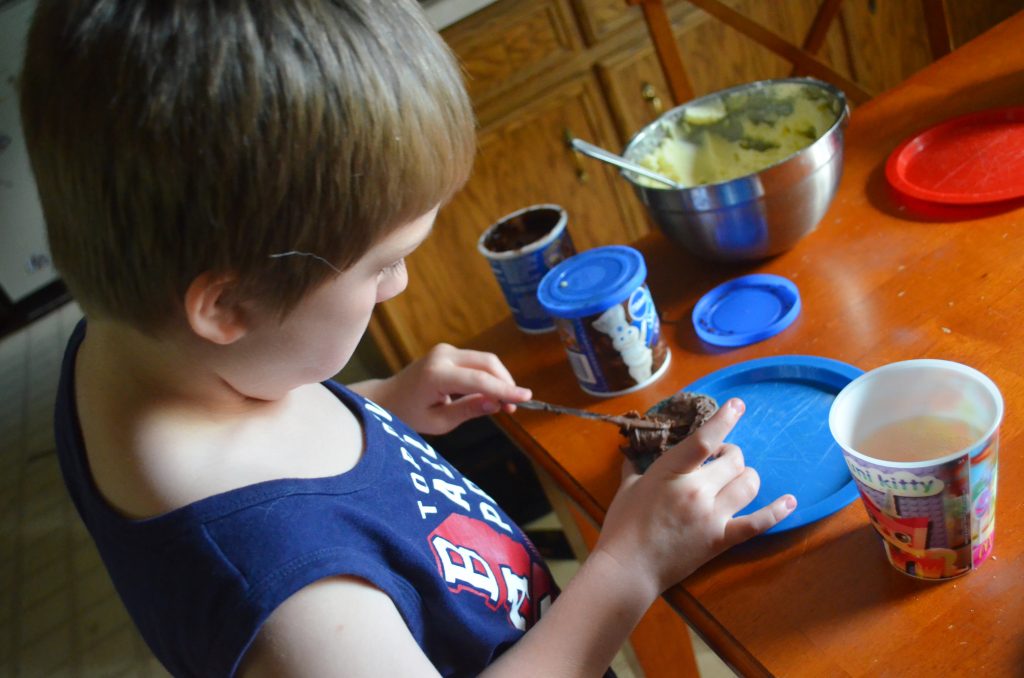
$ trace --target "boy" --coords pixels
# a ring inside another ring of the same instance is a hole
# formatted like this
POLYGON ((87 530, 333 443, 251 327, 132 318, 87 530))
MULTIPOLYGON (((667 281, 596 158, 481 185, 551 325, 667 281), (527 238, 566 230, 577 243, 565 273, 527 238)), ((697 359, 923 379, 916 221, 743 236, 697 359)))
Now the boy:
POLYGON ((436 211, 466 180, 474 150, 472 113, 452 57, 412 0, 42 0, 30 31, 21 110, 56 263, 87 316, 68 346, 56 415, 59 454, 68 487, 124 602, 154 653, 174 675, 600 675, 654 597, 717 553, 776 524, 796 505, 788 496, 745 518, 730 518, 755 495, 758 480, 736 447, 721 442, 743 410, 733 400, 695 436, 667 454, 642 477, 627 472, 594 552, 559 598, 543 562, 518 528, 476 485, 462 477, 413 431, 437 433, 530 397, 494 356, 442 346, 390 379, 345 387, 325 381, 346 363, 364 332, 373 306, 401 292, 407 282, 402 261, 429 235, 436 211))

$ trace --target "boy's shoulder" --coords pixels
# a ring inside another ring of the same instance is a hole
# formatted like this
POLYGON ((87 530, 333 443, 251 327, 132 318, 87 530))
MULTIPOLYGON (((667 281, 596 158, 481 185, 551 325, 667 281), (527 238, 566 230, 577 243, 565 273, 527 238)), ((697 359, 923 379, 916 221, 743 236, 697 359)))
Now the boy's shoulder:
POLYGON ((138 407, 124 401, 125 395, 105 384, 92 384, 84 378, 76 386, 76 400, 89 471, 103 498, 122 514, 134 518, 151 518, 207 498, 262 482, 287 478, 318 478, 342 474, 354 467, 362 454, 363 440, 360 422, 336 395, 319 383, 297 388, 281 401, 265 404, 227 418, 210 418, 196 408, 176 405, 138 407))

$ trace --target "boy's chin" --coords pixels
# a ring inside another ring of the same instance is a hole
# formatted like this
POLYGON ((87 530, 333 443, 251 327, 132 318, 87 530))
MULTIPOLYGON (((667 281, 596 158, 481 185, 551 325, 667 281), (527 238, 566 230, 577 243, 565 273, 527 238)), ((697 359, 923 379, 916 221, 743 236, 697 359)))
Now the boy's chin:
POLYGON ((298 389, 318 383, 325 379, 303 379, 270 381, 266 382, 251 382, 234 384, 234 390, 240 395, 251 401, 262 401, 271 402, 281 400, 298 389))

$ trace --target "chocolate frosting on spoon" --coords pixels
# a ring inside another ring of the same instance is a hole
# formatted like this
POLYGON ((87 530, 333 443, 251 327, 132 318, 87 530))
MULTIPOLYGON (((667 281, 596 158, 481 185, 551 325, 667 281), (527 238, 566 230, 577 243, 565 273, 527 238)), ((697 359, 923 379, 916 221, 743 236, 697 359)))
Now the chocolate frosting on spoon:
POLYGON ((718 410, 718 403, 712 398, 703 394, 680 392, 656 405, 645 416, 635 411, 627 412, 623 417, 658 421, 667 424, 667 428, 654 429, 625 425, 620 428, 620 433, 628 443, 619 449, 631 460, 638 471, 642 473, 666 450, 678 443, 694 432, 708 420, 718 410))

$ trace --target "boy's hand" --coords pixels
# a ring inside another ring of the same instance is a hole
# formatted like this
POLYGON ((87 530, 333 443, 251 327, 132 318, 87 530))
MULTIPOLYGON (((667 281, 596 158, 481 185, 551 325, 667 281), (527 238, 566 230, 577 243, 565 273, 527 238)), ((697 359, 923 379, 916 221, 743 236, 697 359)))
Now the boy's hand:
POLYGON ((796 506, 795 497, 787 494, 755 512, 741 517, 731 517, 757 496, 760 481, 755 469, 745 466, 742 453, 737 446, 722 442, 745 410, 744 402, 732 398, 701 428, 656 460, 644 475, 637 475, 630 462, 625 461, 622 484, 610 507, 595 551, 611 557, 624 577, 636 577, 652 586, 648 593, 654 597, 687 576, 705 562, 733 545, 762 533, 790 514, 796 506))
POLYGON ((529 399, 532 395, 529 389, 518 387, 506 368, 495 354, 455 348, 447 344, 438 344, 424 357, 412 363, 391 378, 381 381, 353 385, 353 389, 379 402, 420 433, 433 434, 446 433, 467 420, 503 410, 510 412, 515 411, 514 403, 529 399))

